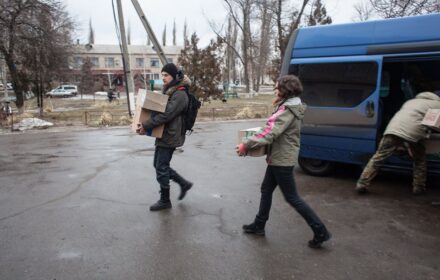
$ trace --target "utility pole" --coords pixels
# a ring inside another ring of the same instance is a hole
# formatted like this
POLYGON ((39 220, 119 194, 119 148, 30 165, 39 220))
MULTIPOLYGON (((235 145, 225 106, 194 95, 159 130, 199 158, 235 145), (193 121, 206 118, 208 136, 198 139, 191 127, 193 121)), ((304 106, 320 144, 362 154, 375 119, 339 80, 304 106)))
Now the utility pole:
POLYGON ((150 38, 153 44, 153 49, 155 50, 159 57, 161 61, 162 65, 164 65, 168 62, 164 53, 164 52, 151 27, 137 0, 132 0, 132 3, 148 35, 148 38, 150 38))
POLYGON ((128 111, 130 116, 132 115, 130 105, 130 93, 134 93, 134 87, 133 80, 131 74, 130 61, 129 61, 127 41, 126 36, 124 22, 121 0, 117 0, 118 17, 119 23, 122 47, 123 55, 122 53, 122 58, 126 88, 127 96, 128 111))

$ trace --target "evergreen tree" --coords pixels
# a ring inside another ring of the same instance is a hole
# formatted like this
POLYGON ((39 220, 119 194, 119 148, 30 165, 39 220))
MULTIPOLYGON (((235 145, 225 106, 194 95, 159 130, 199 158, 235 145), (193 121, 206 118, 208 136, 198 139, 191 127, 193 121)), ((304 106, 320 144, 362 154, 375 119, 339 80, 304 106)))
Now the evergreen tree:
POLYGON ((206 99, 210 96, 219 96, 222 92, 217 88, 221 81, 221 73, 220 60, 216 54, 219 47, 219 43, 212 41, 205 49, 199 49, 198 46, 199 39, 195 32, 188 43, 181 52, 178 63, 183 67, 185 74, 192 80, 191 91, 197 96, 206 99))
POLYGON ((165 24, 162 36, 162 42, 163 46, 166 46, 166 31, 167 27, 166 29, 166 24, 165 24))
POLYGON ((94 32, 92 25, 92 22, 90 17, 89 24, 89 38, 88 43, 92 45, 93 45, 95 41, 94 32))
POLYGON ((93 65, 91 62, 90 58, 87 57, 81 68, 81 80, 79 85, 80 89, 81 96, 84 94, 90 94, 93 92, 94 82, 94 78, 92 74, 92 69, 93 65))
POLYGON ((187 23, 186 19, 185 19, 183 31, 183 37, 184 45, 186 46, 188 42, 189 44, 188 37, 188 32, 187 34, 188 30, 187 23))
POLYGON ((173 46, 176 46, 176 23, 174 19, 173 28, 173 46))
POLYGON ((311 12, 311 13, 308 17, 308 24, 309 26, 322 25, 331 24, 332 20, 330 16, 327 16, 327 12, 325 7, 322 3, 321 0, 316 0, 313 5, 311 12))

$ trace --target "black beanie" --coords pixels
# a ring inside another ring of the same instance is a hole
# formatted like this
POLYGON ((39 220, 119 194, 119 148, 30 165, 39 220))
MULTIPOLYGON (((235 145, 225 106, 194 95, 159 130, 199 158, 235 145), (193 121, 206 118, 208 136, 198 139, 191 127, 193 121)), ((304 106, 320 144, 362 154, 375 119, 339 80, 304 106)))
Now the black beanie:
POLYGON ((161 72, 165 72, 169 74, 173 77, 174 80, 176 80, 176 75, 177 77, 178 70, 175 64, 171 63, 166 63, 168 64, 164 65, 161 71, 161 72))

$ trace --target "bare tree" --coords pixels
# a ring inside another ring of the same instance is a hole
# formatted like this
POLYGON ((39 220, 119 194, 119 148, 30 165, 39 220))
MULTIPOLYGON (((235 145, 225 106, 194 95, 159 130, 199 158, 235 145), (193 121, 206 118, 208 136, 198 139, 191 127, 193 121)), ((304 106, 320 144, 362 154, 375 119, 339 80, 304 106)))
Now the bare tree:
POLYGON ((362 0, 354 5, 354 8, 356 12, 356 16, 352 19, 355 21, 366 21, 370 19, 373 16, 374 10, 367 0, 362 0))
POLYGON ((251 91, 250 90, 250 75, 252 71, 253 53, 253 46, 251 30, 251 11, 255 4, 254 0, 224 0, 229 14, 233 20, 235 24, 241 32, 242 36, 241 45, 241 55, 238 55, 239 53, 236 49, 235 52, 242 62, 244 75, 243 76, 247 92, 251 91))
POLYGON ((267 67, 268 62, 270 54, 271 46, 271 36, 273 12, 271 8, 273 1, 271 0, 261 0, 258 4, 259 9, 258 10, 260 23, 259 46, 257 52, 258 52, 256 69, 255 72, 255 85, 254 89, 258 92, 261 83, 267 67))
POLYGON ((72 19, 67 14, 61 1, 53 0, 47 0, 43 1, 35 0, 11 0, 7 1, 0 1, 0 51, 6 62, 17 99, 16 104, 21 112, 24 104, 23 92, 29 90, 31 84, 37 85, 41 95, 43 88, 43 83, 48 83, 52 78, 56 78, 65 73, 68 66, 68 57, 70 53, 72 40, 71 36, 74 26, 72 19))
POLYGON ((285 0, 276 0, 275 13, 276 24, 277 34, 277 40, 278 42, 277 47, 280 53, 280 58, 283 58, 286 50, 287 44, 293 32, 299 27, 303 17, 305 9, 310 0, 303 0, 300 9, 295 9, 291 11, 285 9, 285 0), (288 20, 285 20, 286 12, 288 20))
MULTIPOLYGON (((236 66, 238 58, 237 57, 237 53, 231 49, 231 58, 232 80, 234 83, 238 80, 237 65, 236 66)), ((235 47, 237 45, 238 37, 238 30, 237 25, 233 25, 232 35, 231 36, 230 41, 230 45, 235 47)))
POLYGON ((167 33, 166 35, 167 28, 166 24, 165 24, 162 36, 162 42, 163 46, 166 46, 166 39, 167 33))
POLYGON ((440 5, 438 0, 370 0, 370 4, 379 16, 385 18, 391 18, 407 16, 416 15, 426 14, 435 12, 439 12, 440 5))

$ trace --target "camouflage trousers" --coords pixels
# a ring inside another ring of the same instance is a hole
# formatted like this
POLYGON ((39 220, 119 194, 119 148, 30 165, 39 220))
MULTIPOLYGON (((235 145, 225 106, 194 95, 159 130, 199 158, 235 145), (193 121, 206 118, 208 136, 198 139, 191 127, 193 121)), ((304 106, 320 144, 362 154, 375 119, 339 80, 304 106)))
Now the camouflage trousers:
POLYGON ((425 190, 427 166, 426 167, 425 152, 425 147, 423 141, 420 141, 416 143, 407 141, 395 135, 384 135, 380 143, 377 151, 369 161, 358 180, 357 185, 360 186, 368 187, 387 158, 391 156, 398 148, 407 146, 410 150, 410 154, 413 159, 413 192, 419 192, 425 190))

